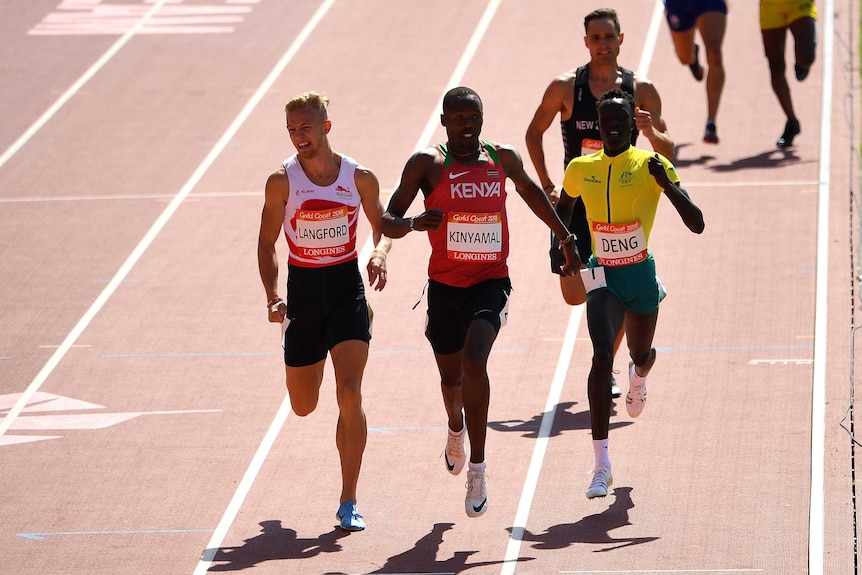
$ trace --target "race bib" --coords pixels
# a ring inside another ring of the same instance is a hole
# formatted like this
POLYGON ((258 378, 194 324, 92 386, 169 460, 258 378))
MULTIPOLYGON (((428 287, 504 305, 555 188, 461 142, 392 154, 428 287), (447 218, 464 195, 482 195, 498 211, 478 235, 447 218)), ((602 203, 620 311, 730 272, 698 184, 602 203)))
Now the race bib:
POLYGON ((607 286, 604 267, 596 267, 592 268, 585 268, 580 270, 580 275, 586 291, 588 293, 596 289, 605 287, 607 286))
POLYGON ((447 255, 450 260, 459 261, 500 261, 502 257, 502 217, 499 212, 487 213, 449 212, 447 226, 447 255))
POLYGON ((339 255, 346 252, 350 244, 348 214, 347 205, 334 208, 321 210, 296 210, 296 242, 300 255, 313 257, 339 255))
POLYGON ((630 223, 614 224, 602 222, 592 222, 592 230, 594 242, 594 254, 601 265, 611 267, 617 267, 635 264, 645 260, 648 254, 646 243, 645 233, 639 220, 630 223))
POLYGON ((581 145, 581 156, 585 156, 599 151, 603 149, 603 143, 601 140, 583 139, 581 145))

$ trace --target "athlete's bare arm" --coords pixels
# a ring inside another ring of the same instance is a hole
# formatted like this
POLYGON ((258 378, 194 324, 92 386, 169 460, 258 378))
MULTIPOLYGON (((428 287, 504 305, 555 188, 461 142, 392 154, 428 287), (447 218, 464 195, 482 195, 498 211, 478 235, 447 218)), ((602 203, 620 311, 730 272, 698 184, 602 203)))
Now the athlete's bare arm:
POLYGON ((527 150, 542 187, 548 193, 553 191, 553 196, 548 195, 553 204, 559 196, 557 192, 550 190, 554 183, 549 174, 545 157, 543 142, 544 135, 559 114, 562 122, 571 117, 574 85, 573 79, 574 73, 570 72, 554 79, 546 89, 541 102, 534 115, 527 129, 525 138, 527 150))
MULTIPOLYGON (((561 241, 569 236, 569 231, 557 214, 546 195, 525 171, 522 159, 517 150, 509 146, 495 143, 507 176, 515 184, 516 190, 536 216, 540 218, 561 241)), ((567 265, 563 269, 563 275, 573 275, 580 267, 580 261, 575 249, 575 242, 570 242, 563 250, 567 265)))
POLYGON ((402 172, 401 181, 391 197, 386 210, 381 219, 381 226, 384 234, 393 238, 401 238, 412 230, 419 231, 436 230, 442 221, 442 211, 437 209, 426 211, 419 215, 410 218, 404 217, 420 190, 429 193, 436 185, 439 180, 442 168, 438 160, 438 156, 434 148, 429 148, 413 154, 407 162, 402 172))
POLYGON ((674 156, 674 143, 670 136, 665 122, 661 114, 662 106, 660 95, 653 84, 645 78, 635 76, 634 98, 637 107, 635 121, 637 129, 650 141, 653 150, 670 159, 674 156))
POLYGON ((673 205, 687 227, 693 232, 699 234, 703 232, 705 225, 702 212, 694 203, 685 189, 680 185, 671 181, 664 165, 658 157, 654 156, 649 159, 648 170, 673 205))
POLYGON ((381 220, 384 210, 380 200, 379 182, 375 175, 369 170, 361 166, 357 166, 354 177, 361 200, 363 210, 372 228, 372 236, 375 247, 367 265, 369 284, 376 290, 381 290, 385 287, 387 279, 386 266, 386 257, 391 247, 391 239, 381 233, 381 220))
MULTIPOLYGON (((289 179, 283 167, 269 176, 265 188, 265 200, 262 212, 258 244, 258 256, 259 272, 268 302, 278 297, 278 259, 275 246, 283 225, 286 203, 289 196, 289 179)), ((280 305, 275 309, 269 308, 269 322, 282 322, 286 310, 286 306, 280 305)))

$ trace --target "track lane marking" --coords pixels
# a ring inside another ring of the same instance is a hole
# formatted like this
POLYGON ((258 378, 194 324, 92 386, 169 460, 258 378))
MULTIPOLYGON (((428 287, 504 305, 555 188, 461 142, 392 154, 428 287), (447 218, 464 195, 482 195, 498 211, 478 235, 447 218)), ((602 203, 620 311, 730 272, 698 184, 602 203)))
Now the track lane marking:
MULTIPOLYGON (((512 575, 518 562, 522 540, 536 488, 554 419, 554 413, 560 398, 573 351, 577 332, 582 318, 584 305, 572 306, 568 325, 555 373, 546 403, 546 410, 542 417, 540 430, 536 441, 513 525, 501 569, 501 575, 512 575)), ((636 74, 645 76, 652 56, 663 14, 663 0, 656 0, 652 14, 646 41, 636 74)))
POLYGON ((0 157, 0 168, 24 146, 68 101, 81 90, 81 88, 131 40, 166 2, 168 0, 156 0, 152 7, 124 34, 81 76, 42 114, 0 157))
POLYGON ((815 328, 813 377, 812 382, 810 499, 809 508, 808 574, 813 575, 823 575, 825 566, 825 440, 826 386, 828 319, 828 293, 829 281, 828 259, 830 238, 829 213, 829 200, 831 177, 831 124, 833 89, 834 0, 826 0, 824 13, 823 72, 821 100, 817 234, 815 305, 815 328))

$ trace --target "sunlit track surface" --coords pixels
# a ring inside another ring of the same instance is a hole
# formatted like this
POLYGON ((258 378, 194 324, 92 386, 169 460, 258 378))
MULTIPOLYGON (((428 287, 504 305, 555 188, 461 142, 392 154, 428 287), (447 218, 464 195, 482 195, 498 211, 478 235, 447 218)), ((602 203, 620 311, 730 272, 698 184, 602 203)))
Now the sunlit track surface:
MULTIPOLYGON (((753 2, 732 2, 724 51, 727 80, 718 119, 719 146, 701 144, 706 104, 703 88, 676 59, 664 21, 654 34, 655 1, 626 0, 616 3, 625 36, 620 62, 645 71, 660 91, 682 181, 706 215, 705 234, 690 235, 667 202, 660 208, 651 244, 669 297, 662 306, 647 410, 635 423, 620 405, 610 422, 614 485, 606 500, 585 500, 592 460, 585 386, 591 353, 585 321, 563 302, 547 263, 547 232, 513 192, 510 196, 512 307, 489 363, 492 397, 487 450, 490 508, 479 520, 463 515, 464 480, 443 470, 445 420, 435 364, 423 335, 428 240, 416 233, 396 241, 389 259, 389 286, 368 296, 375 311, 374 337, 363 387, 370 432, 358 494, 368 530, 348 535, 334 527, 339 487, 333 380, 329 367, 318 411, 303 419, 288 411, 277 327, 267 324, 255 253, 264 178, 293 151, 284 129, 283 103, 301 90, 316 89, 331 96, 332 145, 375 170, 386 202, 414 148, 445 137, 436 121, 441 95, 453 80, 475 88, 485 101, 484 137, 518 146, 527 162, 523 134, 550 78, 587 61, 581 21, 593 5, 558 0, 438 3, 350 0, 122 2, 118 0, 64 2, 36 0, 0 7, 0 156, 0 514, 1 572, 19 575, 218 572, 363 574, 370 573, 615 573, 846 574, 855 570, 850 439, 839 423, 848 409, 854 289, 859 172, 851 142, 859 142, 858 62, 847 48, 858 45, 858 5, 835 1, 834 39, 826 35, 827 4, 820 5, 818 58, 806 82, 790 84, 803 132, 787 152, 773 147, 785 121, 770 89, 753 2), (833 75, 824 74, 825 47, 831 41, 833 75), (822 124, 823 96, 831 97, 831 121, 822 124), (826 429, 812 437, 812 422, 820 412, 826 429), (829 201, 827 217, 817 220, 824 193, 829 201), (820 497, 823 517, 809 517, 820 497)), ((549 163, 562 179, 562 149, 554 126, 544 140, 549 163)))

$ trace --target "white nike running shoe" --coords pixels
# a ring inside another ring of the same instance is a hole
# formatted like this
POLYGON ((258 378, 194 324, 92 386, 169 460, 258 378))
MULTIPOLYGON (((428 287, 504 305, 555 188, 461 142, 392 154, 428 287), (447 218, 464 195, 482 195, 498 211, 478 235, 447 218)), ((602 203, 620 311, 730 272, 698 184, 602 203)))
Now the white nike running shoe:
POLYGON ((593 477, 589 486, 586 492, 586 497, 590 499, 607 496, 609 488, 613 484, 613 480, 611 470, 609 467, 601 467, 593 471, 593 477))
POLYGON ((487 492, 486 476, 485 472, 473 471, 468 471, 466 484, 467 492, 465 499, 465 508, 466 512, 469 517, 478 517, 485 513, 488 507, 487 492))
POLYGON ((443 454, 445 463, 447 470, 450 474, 457 475, 463 470, 466 462, 466 454, 465 445, 466 429, 462 429, 460 435, 454 436, 451 431, 447 431, 447 442, 443 454))

